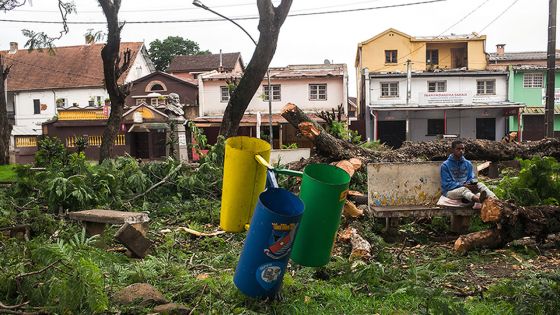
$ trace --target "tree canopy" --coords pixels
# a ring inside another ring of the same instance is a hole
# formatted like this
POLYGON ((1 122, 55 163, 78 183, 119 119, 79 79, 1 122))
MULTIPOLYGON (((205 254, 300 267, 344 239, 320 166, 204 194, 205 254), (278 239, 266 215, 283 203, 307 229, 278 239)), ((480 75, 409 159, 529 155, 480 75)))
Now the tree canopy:
POLYGON ((158 38, 150 43, 149 52, 150 57, 158 71, 165 71, 168 67, 173 57, 180 55, 199 55, 210 54, 210 51, 206 50, 202 51, 197 43, 191 40, 178 36, 169 36, 161 42, 158 38))

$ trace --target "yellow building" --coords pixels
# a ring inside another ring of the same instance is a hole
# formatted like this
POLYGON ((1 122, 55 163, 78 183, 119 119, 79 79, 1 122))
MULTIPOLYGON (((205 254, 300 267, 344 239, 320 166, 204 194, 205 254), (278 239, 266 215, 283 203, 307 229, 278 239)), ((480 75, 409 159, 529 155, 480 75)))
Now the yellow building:
POLYGON ((487 66, 487 56, 485 52, 485 44, 486 36, 474 33, 466 35, 449 35, 414 37, 392 28, 358 44, 355 62, 357 81, 358 108, 362 100, 362 77, 364 69, 368 69, 369 73, 376 72, 407 72, 407 62, 410 61, 411 71, 415 72, 457 69, 470 70, 485 70, 487 66))

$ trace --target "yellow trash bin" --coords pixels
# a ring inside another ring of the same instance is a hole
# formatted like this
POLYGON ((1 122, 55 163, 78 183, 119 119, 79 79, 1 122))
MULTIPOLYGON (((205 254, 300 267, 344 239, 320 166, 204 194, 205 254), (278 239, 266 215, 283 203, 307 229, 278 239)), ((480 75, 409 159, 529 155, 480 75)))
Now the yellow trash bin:
POLYGON ((250 221, 260 193, 265 190, 266 178, 267 169, 255 160, 255 155, 260 155, 269 162, 271 147, 269 143, 260 139, 242 136, 228 138, 226 141, 222 195, 220 217, 220 226, 224 231, 231 232, 241 232, 250 221))

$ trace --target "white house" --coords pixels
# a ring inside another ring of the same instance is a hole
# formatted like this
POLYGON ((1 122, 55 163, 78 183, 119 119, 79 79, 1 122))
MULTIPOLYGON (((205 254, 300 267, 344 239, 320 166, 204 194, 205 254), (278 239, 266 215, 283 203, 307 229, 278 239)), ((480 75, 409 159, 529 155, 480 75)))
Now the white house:
MULTIPOLYGON (((102 106, 109 97, 103 83, 103 67, 101 53, 104 44, 90 44, 55 48, 53 55, 46 50, 40 51, 18 50, 18 43, 10 43, 10 50, 0 52, 11 67, 7 80, 8 111, 15 121, 16 131, 31 135, 40 133, 40 125, 57 114, 57 108, 97 106, 102 106)), ((154 67, 149 58, 144 44, 140 42, 126 42, 121 44, 121 54, 129 48, 131 52, 131 67, 119 78, 119 83, 131 82, 154 71, 154 67)))
MULTIPOLYGON (((272 114, 274 144, 275 148, 285 144, 296 143, 300 146, 310 144, 296 135, 296 131, 280 115, 282 108, 288 103, 293 103, 309 114, 312 119, 323 122, 315 113, 322 111, 328 111, 337 110, 341 105, 345 116, 348 112, 347 75, 347 64, 315 64, 311 65, 290 65, 286 67, 276 67, 270 68, 270 83, 272 94, 272 114)), ((241 74, 224 73, 213 71, 199 75, 199 116, 195 121, 198 126, 204 129, 211 142, 215 138, 220 126, 223 114, 229 100, 230 95, 227 81, 239 79, 241 74)), ((264 135, 268 135, 269 109, 268 95, 270 90, 266 75, 260 87, 252 99, 241 122, 239 134, 255 136, 258 116, 262 122, 261 129, 264 135)))
POLYGON ((365 84, 368 88, 365 94, 365 100, 371 120, 367 121, 370 139, 377 140, 394 147, 399 147, 404 140, 417 141, 425 141, 448 135, 467 138, 498 140, 507 132, 507 116, 519 115, 519 109, 523 104, 508 101, 507 91, 508 73, 504 71, 470 71, 451 70, 432 72, 412 72, 409 80, 406 73, 369 73, 365 70, 365 84))

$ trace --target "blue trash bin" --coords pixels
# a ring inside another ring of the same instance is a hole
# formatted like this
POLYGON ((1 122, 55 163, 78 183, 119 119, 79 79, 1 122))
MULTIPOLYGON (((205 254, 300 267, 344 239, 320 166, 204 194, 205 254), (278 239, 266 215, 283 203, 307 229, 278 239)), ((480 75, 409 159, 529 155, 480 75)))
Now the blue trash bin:
POLYGON ((246 295, 252 297, 273 297, 280 289, 289 258, 293 242, 304 208, 304 204, 297 196, 282 188, 269 188, 264 192, 260 194, 250 225, 246 240, 234 275, 234 282, 238 289, 246 295))

